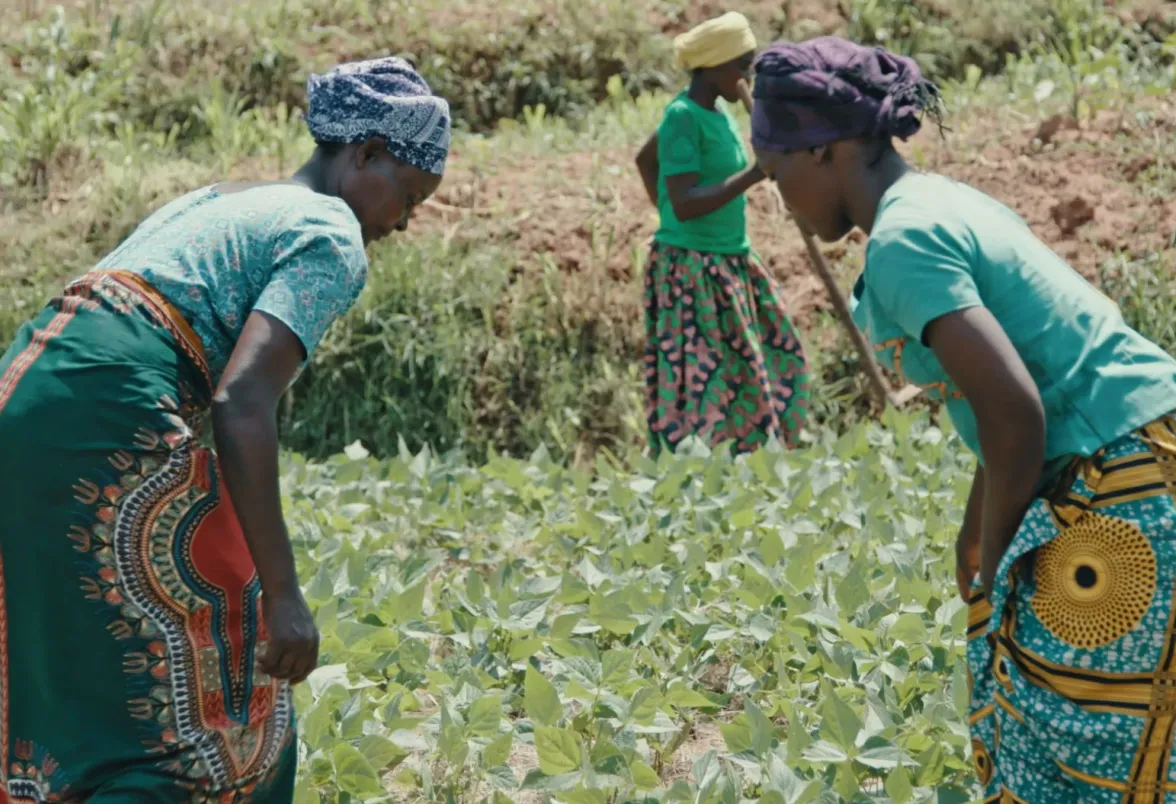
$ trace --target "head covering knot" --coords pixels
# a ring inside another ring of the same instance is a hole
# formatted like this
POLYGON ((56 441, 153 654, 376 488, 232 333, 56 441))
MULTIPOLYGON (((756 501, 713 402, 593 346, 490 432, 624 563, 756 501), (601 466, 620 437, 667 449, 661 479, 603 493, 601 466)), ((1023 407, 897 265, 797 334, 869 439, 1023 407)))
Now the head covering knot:
POLYGON ((715 67, 737 59, 756 50, 757 42, 746 17, 738 12, 729 12, 721 16, 710 20, 677 37, 673 43, 676 62, 680 69, 691 70, 715 67))
POLYGON ((396 56, 338 66, 324 74, 311 75, 308 82, 308 110, 306 120, 311 133, 318 143, 359 143, 376 136, 384 138, 388 150, 394 157, 427 173, 441 175, 449 152, 451 123, 449 106, 445 100, 432 94, 429 86, 407 61, 396 56))
POLYGON ((867 47, 836 37, 822 37, 799 43, 775 43, 764 51, 755 63, 754 104, 752 119, 752 141, 756 148, 785 152, 814 148, 841 140, 863 137, 890 137, 909 138, 921 128, 923 113, 928 113, 941 123, 942 100, 936 85, 924 79, 916 62, 880 47, 867 47))

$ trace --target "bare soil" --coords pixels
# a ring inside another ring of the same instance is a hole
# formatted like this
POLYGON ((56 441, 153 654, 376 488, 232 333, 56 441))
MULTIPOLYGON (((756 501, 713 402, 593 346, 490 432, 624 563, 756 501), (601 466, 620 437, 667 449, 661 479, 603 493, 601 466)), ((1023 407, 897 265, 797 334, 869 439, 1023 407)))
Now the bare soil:
MULTIPOLYGON (((1176 110, 1164 103, 1143 114, 1102 113, 1080 126, 1064 119, 1030 120, 1010 129, 1007 120, 979 119, 946 136, 927 129, 901 148, 914 163, 971 185, 1004 202, 1022 216, 1039 237, 1089 279, 1097 279, 1100 267, 1119 254, 1132 259, 1171 251, 1176 222, 1176 202, 1156 187, 1174 167, 1150 144, 1170 139, 1176 127, 1176 110)), ((632 164, 631 149, 524 160, 503 155, 473 174, 457 153, 438 197, 419 212, 415 227, 428 232, 442 232, 454 242, 511 244, 521 256, 519 274, 554 265, 565 277, 568 292, 579 294, 593 314, 614 323, 639 320, 640 274, 647 246, 658 219, 632 164)), ((803 243, 793 223, 779 217, 767 186, 759 186, 749 194, 749 227, 753 243, 779 279, 798 323, 806 324, 814 311, 830 307, 822 286, 809 269, 803 243)), ((860 234, 823 248, 848 278, 861 264, 863 239, 860 234)))

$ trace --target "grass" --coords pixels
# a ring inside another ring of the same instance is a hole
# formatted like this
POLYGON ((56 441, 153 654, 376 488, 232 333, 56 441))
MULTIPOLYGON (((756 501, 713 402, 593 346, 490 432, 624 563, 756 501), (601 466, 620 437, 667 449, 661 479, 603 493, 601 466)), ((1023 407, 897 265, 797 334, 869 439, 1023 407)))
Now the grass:
MULTIPOLYGON (((563 60, 586 59, 600 82, 573 104, 566 74, 539 94, 512 94, 520 103, 467 116, 456 140, 452 173, 410 239, 373 249, 371 284, 358 309, 333 331, 284 410, 283 433, 286 446, 322 458, 359 439, 380 455, 395 454, 402 439, 412 448, 461 449, 478 460, 500 451, 525 456, 542 444, 561 457, 588 464, 599 450, 622 456, 644 441, 639 372, 643 335, 640 302, 644 242, 654 218, 630 166, 633 149, 655 125, 666 97, 657 91, 632 96, 635 89, 669 83, 633 77, 662 70, 666 41, 647 26, 675 29, 708 12, 695 4, 667 2, 648 7, 646 18, 568 15, 557 33, 528 32, 563 60), (621 48, 589 54, 571 48, 587 29, 647 48, 648 61, 621 48)), ((273 6, 76 3, 57 13, 32 2, 8 11, 33 19, 5 41, 0 86, 0 244, 6 257, 0 308, 0 344, 67 278, 85 271, 161 203, 189 189, 225 178, 274 178, 288 174, 310 151, 297 106, 304 73, 340 56, 393 51, 414 40, 431 50, 421 69, 458 71, 467 80, 459 87, 441 83, 464 108, 466 93, 505 94, 444 54, 467 46, 475 24, 510 27, 548 7, 537 1, 486 21, 476 4, 399 6, 288 0, 273 6)), ((966 163, 1015 130, 1053 111, 1076 111, 1087 122, 1112 109, 1127 119, 1158 114, 1148 98, 1172 87, 1171 47, 1154 30, 1118 21, 1087 3, 1067 0, 1012 48, 994 44, 1006 34, 976 30, 951 53, 966 62, 977 38, 1004 54, 999 75, 987 76, 978 55, 970 68, 935 67, 931 52, 946 42, 934 31, 960 17, 953 3, 849 2, 838 24, 866 39, 894 42, 944 74, 954 130, 942 146, 925 137, 912 148, 914 162, 932 168, 966 163)), ((806 284, 802 254, 787 224, 762 216, 756 244, 777 265, 802 319, 819 383, 814 422, 842 429, 868 411, 854 355, 806 284)), ((1163 326, 1145 306, 1156 294, 1117 289, 1132 266, 1160 257, 1099 247, 1105 281, 1144 329, 1163 326)), ((747 11, 767 35, 821 16, 794 2, 782 18, 765 3, 747 11)), ((1162 199, 1173 161, 1157 149, 1140 191, 1162 199)), ((858 269, 859 245, 831 250, 846 284, 858 269)), ((1140 145, 1121 139, 1068 145, 1104 154, 1140 145)), ((548 70, 535 51, 504 59, 514 70, 548 70)), ((1012 13, 983 25, 1025 26, 1025 18, 1012 13)), ((505 48, 494 26, 481 39, 505 48)))

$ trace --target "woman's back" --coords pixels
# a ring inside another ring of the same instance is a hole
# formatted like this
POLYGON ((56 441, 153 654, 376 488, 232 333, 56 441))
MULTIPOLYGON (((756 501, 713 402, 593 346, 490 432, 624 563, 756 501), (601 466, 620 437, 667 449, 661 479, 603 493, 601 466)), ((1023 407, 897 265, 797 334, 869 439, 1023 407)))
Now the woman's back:
POLYGON ((95 270, 121 270, 141 275, 183 314, 202 340, 207 360, 215 377, 222 371, 251 311, 260 310, 278 318, 295 332, 309 354, 331 322, 352 305, 365 283, 367 263, 360 225, 344 201, 314 192, 303 185, 291 182, 256 185, 233 191, 216 186, 205 187, 173 200, 144 221, 122 244, 100 262, 95 270))
POLYGON ((867 252, 865 272, 855 291, 855 316, 877 343, 892 342, 883 355, 898 363, 908 379, 921 385, 941 385, 954 421, 971 448, 979 450, 974 416, 920 336, 929 322, 949 312, 981 304, 991 312, 1012 342, 1038 388, 1047 417, 1046 459, 1090 454, 1116 438, 1170 411, 1176 394, 1176 361, 1125 323, 1117 306, 1042 243, 1011 209, 975 189, 940 176, 911 173, 900 180, 882 197, 867 252))

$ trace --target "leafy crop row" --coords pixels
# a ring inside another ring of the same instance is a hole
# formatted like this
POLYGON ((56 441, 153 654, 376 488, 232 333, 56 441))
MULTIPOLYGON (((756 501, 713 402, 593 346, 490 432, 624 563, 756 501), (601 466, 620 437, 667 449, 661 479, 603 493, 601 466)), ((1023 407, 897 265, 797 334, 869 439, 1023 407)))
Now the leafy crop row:
POLYGON ((952 590, 950 550, 969 473, 954 439, 918 420, 891 414, 887 429, 871 424, 793 454, 770 450, 736 460, 701 449, 622 471, 602 461, 591 474, 560 468, 541 451, 525 462, 495 457, 480 470, 424 452, 378 463, 357 446, 324 465, 292 458, 285 477, 295 540, 323 639, 323 665, 298 692, 304 762, 299 801, 478 801, 649 802, 966 801, 972 778, 964 713, 968 690, 962 661, 965 607, 952 590), (717 732, 722 740, 700 745, 699 735, 717 732))

